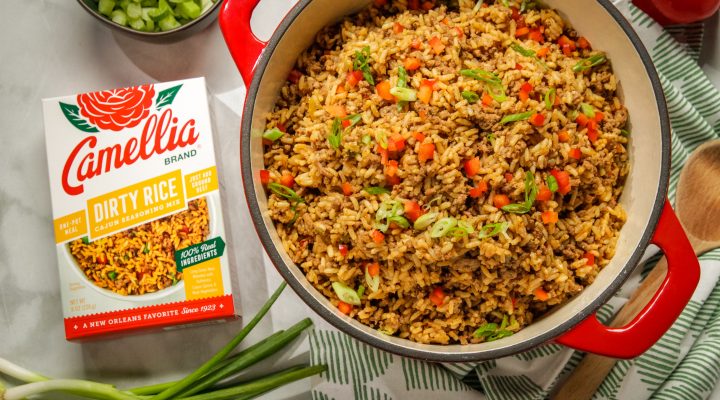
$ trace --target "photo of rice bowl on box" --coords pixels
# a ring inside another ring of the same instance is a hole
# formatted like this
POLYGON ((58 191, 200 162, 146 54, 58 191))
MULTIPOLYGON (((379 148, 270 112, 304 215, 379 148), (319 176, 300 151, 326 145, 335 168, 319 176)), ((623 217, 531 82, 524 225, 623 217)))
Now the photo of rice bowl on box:
POLYGON ((207 198, 203 197, 188 202, 188 209, 91 242, 86 237, 67 243, 68 250, 80 273, 96 286, 122 296, 130 297, 150 294, 177 286, 183 281, 182 272, 178 272, 175 261, 175 251, 205 241, 211 233, 209 206, 207 198))
POLYGON ((267 186, 269 215, 290 258, 303 270, 309 282, 344 313, 384 333, 421 343, 460 344, 494 341, 513 334, 550 310, 580 293, 611 260, 626 215, 619 201, 630 166, 627 151, 627 111, 621 101, 611 64, 601 49, 595 49, 553 10, 530 5, 523 11, 494 4, 459 1, 459 11, 440 7, 424 11, 390 7, 372 7, 318 33, 315 43, 301 54, 266 123, 264 165, 259 178, 267 186))

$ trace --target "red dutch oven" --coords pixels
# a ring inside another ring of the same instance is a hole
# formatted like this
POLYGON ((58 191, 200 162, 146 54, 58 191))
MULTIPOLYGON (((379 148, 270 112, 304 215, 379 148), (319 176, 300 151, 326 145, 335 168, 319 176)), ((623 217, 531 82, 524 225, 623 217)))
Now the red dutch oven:
POLYGON ((340 330, 375 347, 397 354, 431 361, 452 362, 477 361, 497 358, 524 351, 548 342, 558 343, 580 350, 618 358, 630 358, 640 355, 656 342, 674 322, 689 300, 699 280, 699 264, 678 220, 666 199, 670 162, 670 130, 665 101, 659 80, 649 55, 631 26, 608 0, 548 0, 548 5, 560 11, 596 48, 607 52, 621 85, 625 104, 629 110, 633 134, 629 146, 631 169, 621 200, 629 218, 621 231, 614 258, 600 273, 595 282, 567 303, 556 308, 512 336, 494 342, 465 345, 428 345, 385 335, 342 314, 306 280, 303 272, 287 255, 268 215, 266 194, 259 178, 259 170, 263 169, 262 140, 266 116, 272 109, 282 86, 298 55, 311 44, 320 29, 360 10, 369 4, 369 0, 301 0, 289 11, 268 42, 260 41, 251 31, 250 22, 253 11, 259 0, 226 0, 219 16, 222 33, 247 87, 241 130, 241 170, 245 193, 255 228, 271 260, 287 282, 312 309, 340 330), (650 242, 664 250, 669 262, 668 274, 656 294, 635 319, 624 327, 610 328, 600 323, 595 313, 620 287, 637 264, 650 242))

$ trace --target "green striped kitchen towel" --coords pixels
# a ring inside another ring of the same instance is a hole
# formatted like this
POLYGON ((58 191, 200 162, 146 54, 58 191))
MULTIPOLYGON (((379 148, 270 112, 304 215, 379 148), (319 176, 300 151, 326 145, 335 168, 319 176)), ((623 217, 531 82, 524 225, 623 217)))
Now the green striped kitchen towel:
MULTIPOLYGON (((373 400, 408 399, 418 400, 443 398, 464 399, 518 400, 547 398, 555 387, 577 364, 584 354, 555 344, 549 344, 518 355, 476 364, 433 364, 401 357, 380 351, 339 332, 317 318, 317 327, 310 337, 311 359, 314 364, 327 363, 331 368, 314 381, 313 400, 369 399, 373 400)), ((701 282, 689 304, 673 327, 647 352, 638 358, 618 362, 596 394, 595 399, 695 399, 720 398, 720 250, 701 256, 701 282)), ((664 30, 645 14, 625 0, 620 0, 616 5, 636 29, 650 53, 662 80, 672 124, 672 161, 669 196, 674 201, 675 189, 680 171, 690 152, 703 142, 720 137, 720 95, 696 63, 702 36, 701 25, 664 30)), ((620 292, 598 311, 599 318, 607 321, 624 303, 645 274, 659 257, 654 250, 649 250, 644 267, 637 270, 620 292)))

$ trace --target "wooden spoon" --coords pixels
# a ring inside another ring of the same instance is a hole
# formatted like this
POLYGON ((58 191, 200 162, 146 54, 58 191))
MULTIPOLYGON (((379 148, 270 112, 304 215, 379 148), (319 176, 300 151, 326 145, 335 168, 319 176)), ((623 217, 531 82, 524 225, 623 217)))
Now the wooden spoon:
MULTIPOLYGON (((699 147, 692 153, 682 170, 677 187, 675 209, 679 219, 696 254, 699 255, 720 246, 720 140, 714 140, 699 147)), ((562 384, 553 396, 553 400, 563 400, 568 399, 577 400, 590 399, 616 363, 617 359, 591 354, 587 354, 567 379, 562 384)), ((619 327, 626 325, 642 310, 659 288, 667 273, 667 260, 663 257, 636 290, 625 305, 615 317, 610 326, 619 327)))

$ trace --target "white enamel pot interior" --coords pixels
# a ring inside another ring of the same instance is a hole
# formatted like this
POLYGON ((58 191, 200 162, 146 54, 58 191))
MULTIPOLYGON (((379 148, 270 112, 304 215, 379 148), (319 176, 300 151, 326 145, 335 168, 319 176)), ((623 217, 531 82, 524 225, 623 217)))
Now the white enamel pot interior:
POLYGON ((547 0, 549 6, 558 10, 582 36, 587 37, 596 49, 606 51, 622 87, 621 92, 630 114, 632 133, 629 150, 632 167, 621 200, 629 218, 621 232, 615 257, 600 273, 595 282, 572 300, 537 320, 514 335, 494 342, 468 345, 427 345, 385 335, 342 314, 306 280, 303 271, 287 256, 267 211, 266 192, 259 179, 259 170, 263 169, 261 134, 265 126, 265 116, 271 111, 281 88, 298 55, 309 46, 320 29, 360 10, 368 4, 369 0, 301 0, 288 14, 267 43, 259 41, 250 31, 249 19, 258 0, 228 0, 220 16, 220 23, 227 43, 248 87, 241 132, 241 153, 244 188, 256 230, 273 263, 290 285, 313 310, 339 329, 373 346, 398 354, 427 360, 453 362, 486 360, 517 353, 553 340, 583 350, 619 357, 633 357, 643 352, 667 330, 687 302, 697 282, 696 259, 665 198, 668 184, 670 148, 670 131, 665 103, 658 78, 649 56, 631 27, 609 1, 547 0), (651 240, 666 248, 671 241, 679 254, 669 257, 672 265, 682 262, 690 266, 674 267, 674 277, 685 280, 679 283, 665 282, 666 298, 672 290, 675 299, 662 299, 659 293, 650 303, 656 307, 653 314, 649 307, 626 328, 608 329, 598 323, 592 313, 614 294, 636 265, 651 240), (664 228, 656 231, 659 221, 664 228))

